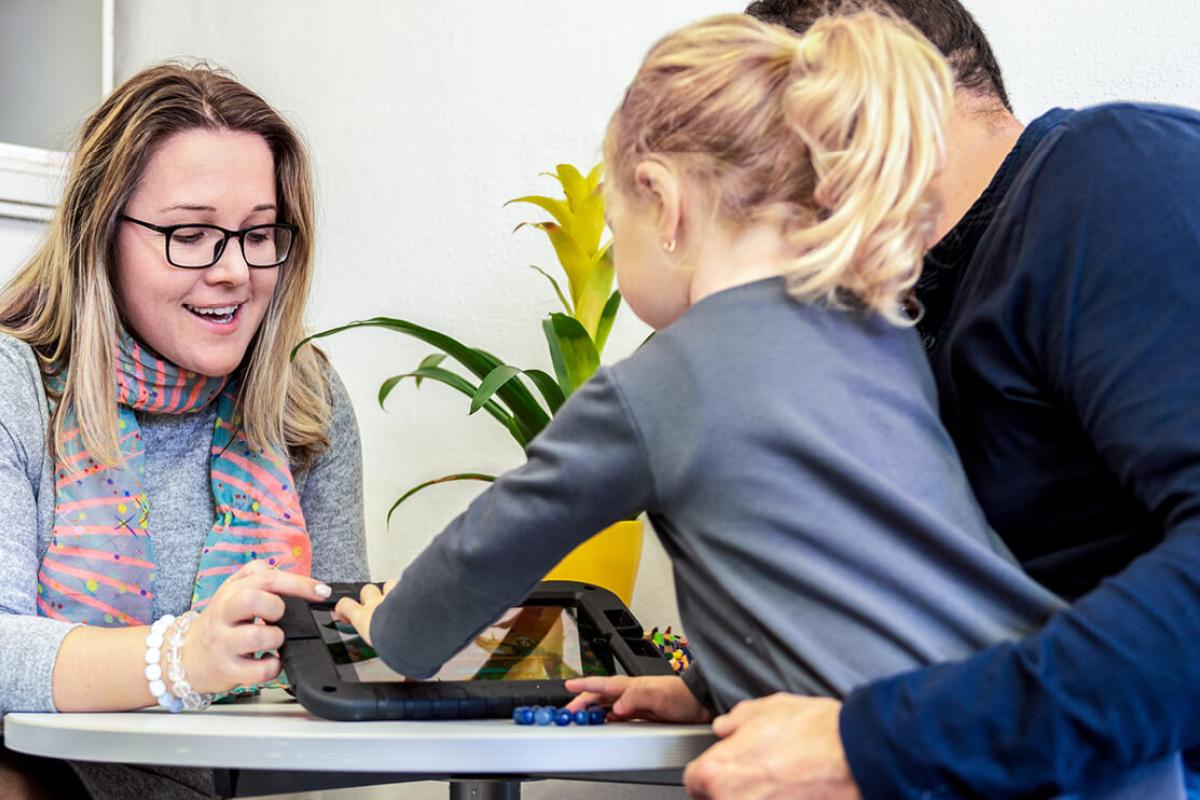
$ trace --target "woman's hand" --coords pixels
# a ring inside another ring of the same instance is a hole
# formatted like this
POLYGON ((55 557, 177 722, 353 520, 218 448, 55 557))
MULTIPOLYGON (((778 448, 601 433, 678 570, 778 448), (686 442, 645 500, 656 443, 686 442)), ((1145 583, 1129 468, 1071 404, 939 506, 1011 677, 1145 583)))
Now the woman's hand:
POLYGON ((261 658, 254 657, 257 652, 277 650, 284 642, 283 630, 269 623, 280 620, 285 607, 281 594, 316 601, 329 597, 330 587, 312 578, 270 568, 264 560, 255 560, 243 566, 222 583, 204 610, 195 618, 186 637, 182 657, 188 681, 196 692, 223 692, 238 686, 266 682, 276 677, 280 670, 280 661, 277 655, 268 652, 261 658))
POLYGON ((362 639, 369 645, 373 646, 370 631, 370 625, 375 610, 396 584, 395 580, 385 582, 382 592, 375 583, 366 583, 360 591, 360 600, 356 601, 348 597, 342 598, 335 607, 334 612, 335 618, 351 624, 362 639))
POLYGON ((678 676, 647 676, 637 677, 618 676, 614 677, 589 677, 567 680, 566 689, 572 692, 582 692, 565 707, 572 712, 593 705, 612 706, 607 719, 617 721, 632 719, 642 719, 673 723, 705 723, 712 719, 710 712, 701 704, 678 676))

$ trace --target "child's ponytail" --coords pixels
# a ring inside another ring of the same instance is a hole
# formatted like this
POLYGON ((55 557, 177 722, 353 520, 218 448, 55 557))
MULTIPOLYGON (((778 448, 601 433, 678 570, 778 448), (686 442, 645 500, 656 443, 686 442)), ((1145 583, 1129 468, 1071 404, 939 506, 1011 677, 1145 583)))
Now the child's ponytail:
POLYGON ((789 279, 789 290, 800 299, 839 303, 845 293, 900 325, 908 321, 901 304, 919 275, 922 259, 938 220, 942 204, 929 185, 944 161, 944 122, 953 97, 952 73, 937 50, 907 23, 871 11, 821 18, 796 43, 791 78, 783 93, 783 112, 788 124, 806 145, 815 176, 812 200, 817 219, 810 224, 791 228, 787 237, 801 254, 789 279))
POLYGON ((875 310, 897 324, 910 324, 902 305, 919 274, 921 259, 936 224, 940 204, 929 184, 944 160, 943 124, 954 94, 951 71, 938 51, 909 24, 871 10, 823 17, 803 37, 744 15, 720 15, 687 27, 665 38, 651 50, 610 124, 605 149, 609 189, 635 193, 634 168, 645 156, 667 157, 711 193, 715 211, 730 224, 777 223, 798 257, 787 278, 792 295, 807 302, 853 303, 875 310))

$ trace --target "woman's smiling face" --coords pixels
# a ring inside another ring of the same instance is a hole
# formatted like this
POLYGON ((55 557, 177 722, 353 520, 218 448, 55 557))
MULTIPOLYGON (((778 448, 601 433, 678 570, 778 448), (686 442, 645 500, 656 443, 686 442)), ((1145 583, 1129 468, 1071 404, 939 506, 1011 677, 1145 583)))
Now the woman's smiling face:
MULTIPOLYGON (((280 268, 248 268, 238 242, 231 238, 217 263, 203 269, 182 269, 167 262, 164 235, 124 220, 118 231, 113 282, 118 307, 129 332, 167 360, 184 369, 210 376, 226 376, 239 367, 272 299, 280 268)), ((266 140, 258 134, 218 129, 194 129, 173 135, 156 147, 123 214, 161 227, 189 223, 218 225, 232 231, 277 221, 275 162, 266 140)))

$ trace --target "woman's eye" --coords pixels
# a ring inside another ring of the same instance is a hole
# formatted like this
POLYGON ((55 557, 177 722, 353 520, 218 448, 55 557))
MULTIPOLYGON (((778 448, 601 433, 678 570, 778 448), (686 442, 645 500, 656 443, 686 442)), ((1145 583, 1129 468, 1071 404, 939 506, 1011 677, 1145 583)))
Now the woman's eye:
POLYGON ((269 243, 271 240, 271 234, 267 232, 255 232, 247 235, 246 238, 251 245, 260 245, 269 243))
POLYGON ((174 241, 182 245, 192 245, 198 243, 204 235, 199 233, 191 234, 182 234, 176 233, 173 237, 174 241))

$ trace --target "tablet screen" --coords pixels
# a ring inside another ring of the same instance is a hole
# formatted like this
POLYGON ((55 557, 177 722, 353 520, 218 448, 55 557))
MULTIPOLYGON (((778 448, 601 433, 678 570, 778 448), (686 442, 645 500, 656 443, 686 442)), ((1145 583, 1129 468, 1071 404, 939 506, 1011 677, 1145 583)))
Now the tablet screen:
MULTIPOLYGON (((576 607, 555 605, 527 605, 511 609, 475 637, 471 644, 449 659, 431 681, 505 681, 565 679, 587 675, 618 674, 611 659, 601 659, 588 642, 590 637, 580 635, 580 622, 576 607)), ((312 609, 313 613, 342 680, 348 682, 391 682, 407 680, 386 666, 371 647, 349 626, 334 620, 327 609, 312 609)))

